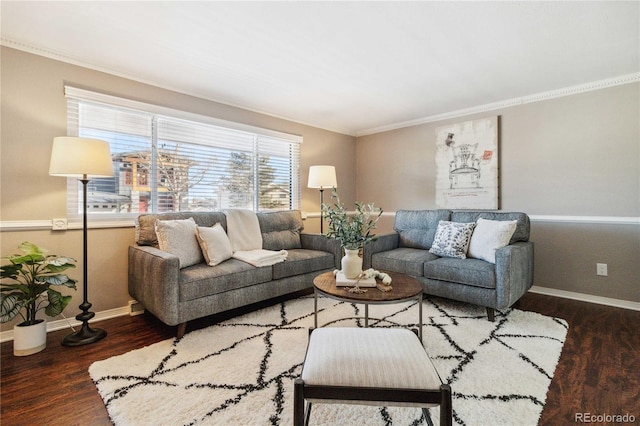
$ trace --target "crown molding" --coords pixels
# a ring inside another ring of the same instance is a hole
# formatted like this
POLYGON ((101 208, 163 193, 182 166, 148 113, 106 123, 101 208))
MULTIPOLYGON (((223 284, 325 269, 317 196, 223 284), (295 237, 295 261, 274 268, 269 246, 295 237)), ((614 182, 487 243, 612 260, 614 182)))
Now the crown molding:
POLYGON ((364 136, 409 127, 455 118, 512 107, 574 95, 632 83, 640 82, 640 72, 587 83, 563 88, 496 102, 477 106, 411 120, 368 129, 362 130, 356 132, 356 137, 364 136))
POLYGON ((196 93, 156 81, 142 78, 106 67, 69 54, 56 51, 18 40, 5 36, 0 36, 0 46, 4 46, 25 52, 85 68, 148 85, 152 86, 216 103, 285 121, 320 129, 339 134, 355 137, 357 132, 352 130, 324 127, 311 123, 294 119, 258 109, 249 107, 245 105, 237 104, 227 100, 204 96, 200 93, 196 93))
POLYGON ((1 36, 0 45, 71 64, 114 75, 119 77, 188 95, 229 106, 291 122, 353 137, 359 137, 434 122, 511 107, 583 93, 631 83, 640 82, 640 72, 628 74, 611 78, 539 93, 458 110, 372 128, 355 131, 322 127, 315 124, 301 121, 257 109, 210 97, 204 97, 200 94, 194 93, 154 81, 144 79, 124 73, 90 62, 69 54, 55 51, 5 36, 1 36))

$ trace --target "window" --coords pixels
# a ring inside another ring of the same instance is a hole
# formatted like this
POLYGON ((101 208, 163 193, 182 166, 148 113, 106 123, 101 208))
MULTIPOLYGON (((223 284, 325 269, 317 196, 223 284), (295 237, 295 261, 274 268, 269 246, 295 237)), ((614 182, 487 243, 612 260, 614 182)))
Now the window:
MULTIPOLYGON (((146 212, 208 211, 229 208, 244 208, 256 211, 298 209, 300 200, 299 163, 301 137, 214 119, 73 88, 65 87, 68 110, 68 134, 109 141, 114 167, 114 178, 93 178, 88 185, 88 213, 92 219, 128 219, 146 212)), ((70 217, 78 217, 82 210, 80 192, 82 188, 76 179, 68 179, 68 211, 70 217)))

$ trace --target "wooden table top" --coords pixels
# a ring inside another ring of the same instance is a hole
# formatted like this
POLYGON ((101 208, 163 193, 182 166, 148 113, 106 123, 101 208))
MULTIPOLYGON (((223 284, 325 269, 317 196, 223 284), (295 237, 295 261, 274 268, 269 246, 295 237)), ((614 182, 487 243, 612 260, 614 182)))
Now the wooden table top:
MULTIPOLYGON (((313 283, 315 288, 326 295, 339 298, 350 301, 358 302, 381 303, 397 301, 408 299, 418 296, 423 290, 422 285, 414 278, 400 273, 388 272, 392 280, 391 285, 393 289, 387 292, 382 291, 375 287, 371 287, 361 288, 368 290, 364 293, 355 293, 349 292, 350 287, 337 287, 334 273, 330 271, 319 275, 313 279, 313 283)), ((381 280, 377 280, 379 284, 381 280)))

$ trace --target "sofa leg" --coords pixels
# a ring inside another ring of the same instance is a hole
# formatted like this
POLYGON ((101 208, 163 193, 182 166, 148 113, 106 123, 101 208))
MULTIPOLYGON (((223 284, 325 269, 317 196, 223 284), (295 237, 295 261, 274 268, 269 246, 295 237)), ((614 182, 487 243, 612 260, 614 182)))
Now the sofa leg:
POLYGON ((495 312, 494 308, 490 308, 488 307, 486 308, 488 319, 491 322, 495 322, 495 312))
POLYGON ((179 339, 183 337, 186 331, 186 328, 187 322, 184 322, 179 324, 178 323, 176 337, 177 338, 179 339))

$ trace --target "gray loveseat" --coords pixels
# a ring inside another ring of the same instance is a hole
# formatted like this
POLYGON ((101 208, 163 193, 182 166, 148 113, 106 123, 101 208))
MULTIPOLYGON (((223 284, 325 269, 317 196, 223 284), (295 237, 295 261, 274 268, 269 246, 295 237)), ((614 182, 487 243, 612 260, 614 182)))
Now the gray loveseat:
POLYGON ((394 225, 395 233, 379 236, 377 240, 364 246, 364 267, 403 273, 417 278, 423 286, 425 293, 486 307, 489 320, 494 321, 495 309, 504 309, 513 305, 520 297, 526 293, 533 283, 534 251, 533 243, 529 241, 530 229, 529 217, 525 213, 507 212, 447 210, 401 210, 396 213, 394 225), (440 221, 447 221, 461 223, 475 223, 480 218, 492 221, 517 221, 515 231, 506 246, 495 250, 495 263, 477 258, 463 258, 442 257, 428 251, 433 247, 437 227, 440 221))
POLYGON ((227 227, 226 216, 221 212, 203 212, 148 214, 140 215, 136 222, 136 245, 128 247, 128 288, 130 295, 164 323, 173 326, 178 325, 177 336, 181 337, 185 333, 187 321, 311 288, 314 276, 340 267, 341 249, 338 241, 329 239, 321 234, 302 234, 303 222, 299 210, 257 213, 264 250, 287 250, 288 256, 286 261, 269 266, 257 267, 233 258, 214 266, 208 266, 206 262, 180 268, 179 257, 159 249, 155 226, 156 220, 176 220, 193 218, 198 226, 207 227, 220 223, 226 232, 227 227))

